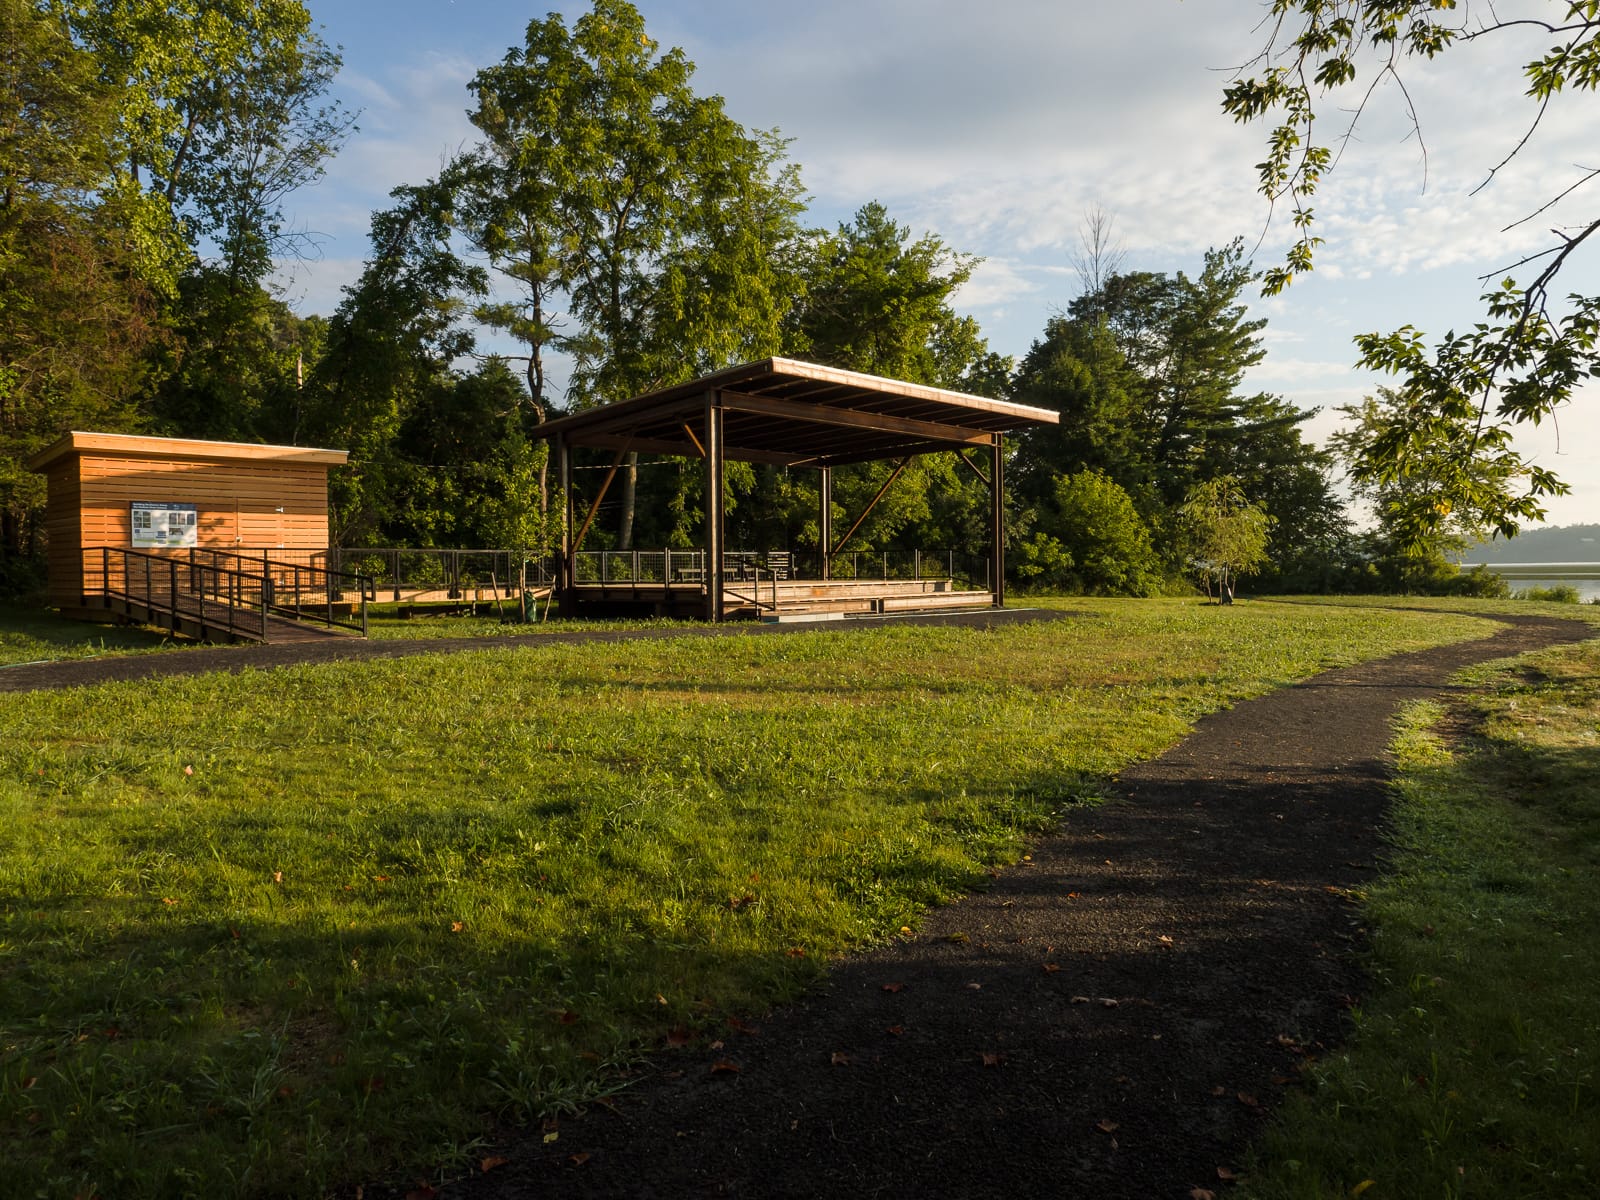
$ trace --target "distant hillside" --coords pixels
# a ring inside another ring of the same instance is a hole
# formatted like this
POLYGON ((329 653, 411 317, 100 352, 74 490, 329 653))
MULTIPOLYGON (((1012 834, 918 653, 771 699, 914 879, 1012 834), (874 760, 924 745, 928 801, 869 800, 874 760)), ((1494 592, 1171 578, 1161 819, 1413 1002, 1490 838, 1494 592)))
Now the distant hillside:
POLYGON ((1463 552, 1461 562, 1518 563, 1600 562, 1600 524, 1585 524, 1526 531, 1511 539, 1497 539, 1469 547, 1463 552))

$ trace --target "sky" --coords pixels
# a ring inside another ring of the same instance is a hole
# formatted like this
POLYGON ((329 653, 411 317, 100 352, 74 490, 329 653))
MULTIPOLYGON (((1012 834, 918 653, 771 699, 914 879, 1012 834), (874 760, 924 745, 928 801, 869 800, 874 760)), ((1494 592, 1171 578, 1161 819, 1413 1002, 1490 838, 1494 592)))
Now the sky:
MULTIPOLYGON (((1086 214, 1097 207, 1111 216, 1125 269, 1198 273, 1206 249, 1242 237, 1261 267, 1277 262, 1290 232, 1255 191, 1255 165, 1264 155, 1264 127, 1235 125, 1219 108, 1223 87, 1265 44, 1261 0, 823 0, 635 0, 655 41, 682 48, 696 65, 695 90, 724 97, 729 115, 749 128, 780 128, 811 196, 809 222, 832 227, 875 199, 898 221, 985 260, 955 302, 980 322, 994 350, 1019 357, 1081 289, 1075 268, 1086 214)), ((1475 323, 1482 280, 1552 243, 1551 229, 1584 221, 1583 195, 1503 234, 1596 163, 1582 96, 1556 103, 1529 144, 1477 194, 1489 171, 1517 146, 1534 114, 1516 69, 1545 50, 1546 37, 1521 32, 1460 46, 1378 91, 1315 203, 1322 237, 1316 270, 1276 298, 1251 297, 1251 315, 1266 318, 1266 359, 1246 383, 1320 412, 1305 427, 1318 443, 1337 427, 1336 407, 1357 402, 1385 380, 1355 369, 1354 335, 1412 325, 1433 336, 1475 323), (1420 139, 1407 118, 1408 97, 1421 125, 1420 139)), ((364 264, 369 216, 398 184, 423 182, 473 139, 467 81, 521 42, 528 21, 558 10, 570 21, 588 5, 460 0, 306 0, 326 42, 342 47, 344 65, 333 90, 360 126, 318 183, 290 197, 290 220, 317 248, 312 259, 283 268, 286 299, 300 313, 330 313, 364 264)), ((1600 522, 1600 387, 1518 442, 1523 451, 1567 480, 1573 493, 1549 501, 1547 525, 1600 522)), ((1563 274, 1560 291, 1600 291, 1600 268, 1578 263, 1563 274)), ((1499 15, 1552 8, 1551 0, 1500 0, 1499 15)), ((1354 97, 1338 96, 1327 106, 1329 135, 1354 97)))

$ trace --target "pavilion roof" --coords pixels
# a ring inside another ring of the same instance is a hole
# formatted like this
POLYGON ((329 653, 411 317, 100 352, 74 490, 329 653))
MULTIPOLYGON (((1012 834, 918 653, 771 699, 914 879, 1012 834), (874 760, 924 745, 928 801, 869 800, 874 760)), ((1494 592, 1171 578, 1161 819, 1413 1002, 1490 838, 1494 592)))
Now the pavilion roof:
POLYGON ((1031 426, 1059 423, 1058 413, 1048 410, 784 358, 772 358, 716 372, 692 381, 556 419, 536 430, 538 438, 564 438, 568 445, 703 457, 705 428, 702 416, 711 395, 723 410, 724 455, 726 459, 819 467, 993 444, 995 435, 1031 426))

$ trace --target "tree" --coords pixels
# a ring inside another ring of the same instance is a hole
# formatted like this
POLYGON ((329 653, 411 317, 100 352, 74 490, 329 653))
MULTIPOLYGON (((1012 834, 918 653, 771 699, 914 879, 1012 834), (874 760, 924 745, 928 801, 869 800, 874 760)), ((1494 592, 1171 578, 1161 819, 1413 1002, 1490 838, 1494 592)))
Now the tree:
MULTIPOLYGON (((569 29, 558 13, 528 24, 524 46, 473 78, 474 122, 486 136, 468 173, 470 229, 497 268, 513 278, 521 292, 514 304, 484 307, 479 314, 527 343, 534 404, 543 405, 543 349, 560 348, 572 358, 570 397, 579 406, 618 400, 740 360, 774 352, 792 294, 793 272, 785 265, 799 233, 800 183, 776 134, 750 133, 724 113, 722 98, 697 96, 690 83, 694 68, 680 48, 659 53, 637 9, 624 0, 598 0, 569 29), (558 297, 569 325, 561 329, 553 315, 558 297)), ((638 455, 631 455, 624 480, 620 545, 631 545, 638 455)))
MULTIPOLYGON (((1485 319, 1467 334, 1448 333, 1430 348, 1416 327, 1358 336, 1359 364, 1397 377, 1399 401, 1382 406, 1353 448, 1352 476, 1382 486, 1413 478, 1426 484, 1389 490, 1386 519, 1399 538, 1420 544, 1458 513, 1511 536, 1522 522, 1544 516, 1543 498, 1568 491, 1557 475, 1528 461, 1512 445, 1516 428, 1552 417, 1584 380, 1600 375, 1600 296, 1573 294, 1561 301, 1553 291, 1559 275, 1600 228, 1600 218, 1584 217, 1555 231, 1555 245, 1511 265, 1505 278, 1483 297, 1485 319), (1508 272, 1526 267, 1538 273, 1521 285, 1508 272)), ((1318 243, 1312 202, 1322 178, 1337 165, 1336 149, 1354 137, 1376 87, 1386 79, 1401 80, 1404 67, 1438 59, 1459 44, 1532 32, 1542 40, 1515 85, 1532 100, 1527 133, 1490 167, 1485 185, 1533 139, 1552 106, 1600 86, 1600 6, 1589 0, 1544 0, 1533 15, 1479 6, 1483 19, 1453 0, 1275 0, 1266 48, 1225 91, 1223 108, 1237 120, 1271 119, 1267 157, 1259 166, 1259 188, 1273 205, 1286 204, 1297 235, 1283 263, 1265 274, 1268 293, 1282 291, 1297 273, 1311 270, 1318 243), (1339 138, 1325 141, 1315 130, 1321 111, 1341 89, 1357 89, 1356 101, 1339 138)), ((1600 168, 1578 167, 1568 178, 1553 180, 1551 198, 1523 220, 1542 217, 1600 175, 1600 168)), ((1414 110, 1407 111, 1419 137, 1422 129, 1414 110)))
POLYGON ((1214 581, 1219 604, 1232 604, 1234 579, 1264 564, 1273 519, 1258 505, 1248 501, 1236 480, 1225 477, 1202 482, 1192 487, 1177 512, 1187 544, 1191 563, 1200 572, 1209 596, 1214 581))
POLYGON ((931 232, 913 240, 909 228, 893 220, 882 203, 870 202, 834 232, 815 235, 807 251, 805 300, 791 313, 788 350, 820 363, 907 381, 960 389, 971 373, 988 369, 987 349, 973 320, 956 315, 949 303, 954 293, 970 279, 980 260, 953 250, 931 232))
POLYGON ((139 227, 152 258, 171 267, 173 280, 187 265, 187 254, 206 242, 214 247, 236 285, 257 284, 270 271, 273 255, 298 239, 283 227, 282 204, 290 192, 317 178, 354 123, 336 102, 322 102, 341 61, 313 30, 309 12, 300 0, 80 0, 62 5, 76 39, 93 54, 103 83, 117 95, 117 157, 109 187, 140 206, 139 227))
MULTIPOLYGON (((1424 531, 1403 527, 1395 515, 1406 511, 1416 497, 1433 498, 1440 483, 1428 474, 1429 459, 1418 459, 1410 473, 1386 479, 1356 477, 1356 493, 1371 503, 1378 524, 1366 537, 1366 547, 1380 587, 1397 592, 1438 594, 1456 592, 1485 595, 1483 582, 1461 575, 1457 562, 1464 547, 1481 539, 1488 531, 1467 512, 1439 514, 1440 519, 1424 531)), ((1349 463, 1359 458, 1376 430, 1393 421, 1393 413, 1410 402, 1394 389, 1382 388, 1358 404, 1341 408, 1349 423, 1332 440, 1333 450, 1349 463)))
POLYGON ((385 512, 393 508, 403 470, 396 444, 402 425, 437 387, 448 384, 453 363, 473 351, 474 339, 462 321, 472 301, 487 291, 486 272, 462 260, 452 245, 450 189, 436 183, 394 190, 395 207, 373 214, 371 226, 372 257, 328 324, 327 347, 307 383, 303 417, 292 438, 349 448, 353 463, 331 476, 330 499, 336 541, 355 545, 377 535, 385 512))
MULTIPOLYGON (((1013 361, 990 350, 976 319, 956 313, 951 302, 981 260, 953 249, 934 233, 914 237, 909 227, 893 219, 884 205, 871 201, 833 231, 814 231, 803 256, 804 296, 789 316, 784 352, 821 364, 976 394, 1003 396, 1009 389, 1013 361)), ((974 474, 945 453, 915 457, 851 540, 857 550, 902 545, 934 547, 978 544, 985 535, 985 488, 974 474)), ((880 461, 837 470, 832 487, 843 512, 860 513, 896 468, 880 461)), ((805 537, 815 538, 815 524, 804 522, 805 537)))
POLYGON ((1039 581, 1085 593, 1136 595, 1151 595, 1161 582, 1162 570, 1147 525, 1127 493, 1109 476, 1091 469, 1054 477, 1051 501, 1045 507, 1025 558, 1041 567, 1039 581))
POLYGON ((22 468, 22 461, 70 427, 128 430, 140 421, 132 399, 146 375, 146 353, 161 337, 156 298, 141 276, 142 255, 119 198, 102 193, 113 168, 110 159, 117 98, 100 82, 93 56, 75 44, 66 22, 25 0, 0 0, 0 588, 36 550, 44 480, 22 468))
POLYGON ((1016 473, 1016 492, 1026 500, 1037 503, 1050 500, 1057 477, 1087 469, 1104 474, 1126 491, 1139 494, 1148 510, 1152 503, 1150 483, 1155 473, 1150 444, 1143 431, 1144 381, 1132 370, 1105 321, 1097 315, 1089 318, 1059 316, 1051 319, 1018 368, 1010 397, 1017 402, 1059 412, 1060 424, 1030 430, 1021 440, 1016 473))

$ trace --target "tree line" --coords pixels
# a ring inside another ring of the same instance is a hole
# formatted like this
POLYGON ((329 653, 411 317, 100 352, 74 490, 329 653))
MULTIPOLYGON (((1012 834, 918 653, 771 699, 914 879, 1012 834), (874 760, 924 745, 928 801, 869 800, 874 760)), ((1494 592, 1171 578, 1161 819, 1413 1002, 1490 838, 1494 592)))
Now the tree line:
MULTIPOLYGON (((1243 384, 1266 351, 1243 297, 1259 278, 1237 242, 1211 250, 1198 274, 1121 270, 1103 215, 1087 224, 1081 294, 1051 319, 1020 363, 993 351, 976 321, 953 307, 979 261, 869 202, 832 230, 808 226, 801 175, 778 131, 748 130, 693 86, 693 66, 679 49, 661 50, 627 0, 599 0, 569 25, 556 14, 529 23, 525 40, 469 83, 477 139, 431 179, 401 186, 371 219, 367 265, 330 317, 297 317, 270 289, 271 270, 300 241, 283 216, 286 197, 318 176, 354 126, 327 92, 340 62, 296 0, 0 0, 0 586, 21 586, 39 570, 42 486, 20 463, 70 427, 345 447, 352 461, 332 479, 333 527, 339 544, 549 548, 558 511, 537 426, 561 413, 634 395, 737 362, 781 355, 1050 408, 1061 426, 1014 439, 1007 535, 1013 569, 1022 585, 1147 595, 1189 575, 1225 590, 1234 571, 1253 571, 1262 586, 1302 589, 1457 586, 1437 538, 1421 560, 1385 532, 1355 533, 1335 485, 1336 457, 1302 438, 1307 411, 1243 384), (487 330, 502 353, 480 351, 487 330)), ((978 547, 986 537, 986 488, 950 454, 916 458, 853 538, 858 549, 978 547)), ((629 457, 591 546, 688 546, 698 541, 706 503, 702 473, 685 462, 629 457)), ((753 549, 816 550, 818 496, 813 472, 730 463, 728 543, 753 549)), ((888 478, 888 463, 837 471, 833 491, 841 512, 858 513, 888 478)))

